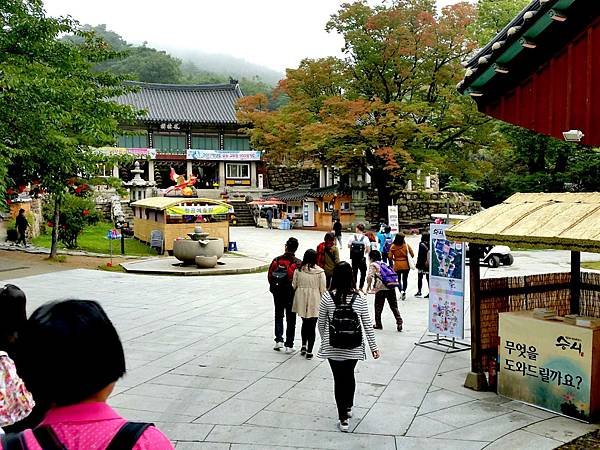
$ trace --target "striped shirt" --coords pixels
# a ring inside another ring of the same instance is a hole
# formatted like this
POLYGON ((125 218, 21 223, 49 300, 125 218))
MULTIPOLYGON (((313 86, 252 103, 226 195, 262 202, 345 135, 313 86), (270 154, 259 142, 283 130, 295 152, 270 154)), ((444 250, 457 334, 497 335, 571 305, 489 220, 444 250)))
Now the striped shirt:
MULTIPOLYGON (((322 295, 319 310, 318 327, 321 338, 321 345, 317 355, 320 358, 325 359, 344 360, 348 359, 365 360, 366 356, 364 338, 365 334, 370 348, 371 352, 378 350, 366 300, 363 296, 357 295, 353 305, 353 309, 358 315, 362 324, 363 330, 363 341, 361 345, 353 349, 342 349, 331 347, 329 343, 329 324, 335 310, 335 304, 329 292, 327 291, 322 295)), ((349 294, 346 299, 346 302, 350 302, 352 298, 353 294, 349 294)))

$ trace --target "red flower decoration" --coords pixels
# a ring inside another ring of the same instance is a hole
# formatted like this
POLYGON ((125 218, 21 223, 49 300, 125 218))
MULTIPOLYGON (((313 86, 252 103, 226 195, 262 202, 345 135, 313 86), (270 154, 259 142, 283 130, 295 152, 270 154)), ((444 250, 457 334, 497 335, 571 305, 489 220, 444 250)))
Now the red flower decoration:
POLYGON ((88 209, 84 209, 82 212, 83 217, 84 216, 88 216, 90 212, 89 211, 88 209))
POLYGON ((54 223, 52 221, 48 221, 47 224, 48 227, 54 227, 54 223))
POLYGON ((14 194, 14 190, 11 186, 11 188, 8 188, 6 191, 7 194, 10 195, 14 194))

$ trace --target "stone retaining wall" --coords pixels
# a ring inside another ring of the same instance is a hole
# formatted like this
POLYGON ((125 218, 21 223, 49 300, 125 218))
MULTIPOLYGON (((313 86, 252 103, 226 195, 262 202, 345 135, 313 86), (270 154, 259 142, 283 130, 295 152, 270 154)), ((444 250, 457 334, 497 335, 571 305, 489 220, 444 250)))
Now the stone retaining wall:
POLYGON ((296 188, 302 185, 309 185, 312 187, 317 187, 319 183, 319 173, 316 169, 306 168, 300 168, 280 166, 276 166, 268 165, 267 170, 270 190, 278 191, 292 188, 296 188))
MULTIPOLYGON (((450 208, 450 214, 471 215, 481 211, 481 205, 479 201, 474 201, 465 194, 452 192, 427 192, 405 191, 396 197, 395 202, 398 206, 399 212, 399 218, 401 222, 416 223, 423 221, 429 221, 432 214, 440 214, 446 213, 447 207, 447 202, 446 198, 449 198, 450 208)), ((371 223, 377 223, 379 218, 377 192, 372 190, 367 192, 366 220, 371 223)))

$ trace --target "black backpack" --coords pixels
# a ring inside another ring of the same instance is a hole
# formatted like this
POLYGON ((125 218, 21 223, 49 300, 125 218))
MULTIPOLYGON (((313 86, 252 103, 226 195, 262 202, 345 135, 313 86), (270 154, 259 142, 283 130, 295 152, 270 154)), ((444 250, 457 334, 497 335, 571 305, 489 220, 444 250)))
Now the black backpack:
MULTIPOLYGON (((109 444, 106 450, 129 450, 133 448, 141 436, 148 427, 154 424, 148 423, 126 422, 118 431, 109 444)), ((40 447, 44 450, 68 450, 60 441, 50 426, 41 426, 33 429, 33 433, 40 447)), ((0 441, 3 450, 28 450, 23 432, 0 436, 0 441)))
POLYGON ((271 273, 270 290, 272 293, 277 294, 288 292, 292 289, 292 283, 290 279, 290 271, 291 273, 291 277, 296 269, 296 263, 280 257, 272 260, 277 263, 277 268, 271 273))
POLYGON ((358 236, 354 235, 354 241, 351 242, 350 249, 350 258, 354 261, 362 259, 365 255, 365 245, 363 241, 364 237, 364 234, 359 241, 357 237, 358 236))
MULTIPOLYGON (((350 302, 341 303, 336 306, 329 324, 329 343, 331 347, 343 349, 353 349, 362 345, 362 335, 361 322, 358 315, 354 310, 352 306, 358 294, 354 293, 350 302)), ((335 297, 330 293, 332 299, 335 297)))

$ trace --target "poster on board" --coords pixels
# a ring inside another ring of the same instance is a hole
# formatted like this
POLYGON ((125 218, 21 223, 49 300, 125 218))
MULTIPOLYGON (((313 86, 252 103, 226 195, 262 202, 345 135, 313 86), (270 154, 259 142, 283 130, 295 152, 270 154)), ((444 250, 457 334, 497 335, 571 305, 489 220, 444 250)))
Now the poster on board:
POLYGON ((500 313, 499 318, 499 333, 500 341, 499 356, 498 393, 507 397, 539 406, 578 419, 589 420, 594 411, 591 410, 591 400, 593 389, 592 372, 594 352, 593 343, 598 341, 597 337, 598 330, 571 325, 559 322, 534 318, 531 311, 519 311, 520 312, 500 313))
POLYGON ((399 223, 398 206, 396 205, 390 205, 392 206, 388 206, 388 225, 390 226, 392 235, 393 234, 397 234, 399 230, 399 223))
POLYGON ((446 240, 445 231, 450 225, 442 224, 431 224, 430 229, 430 276, 429 285, 430 289, 428 330, 436 335, 464 339, 464 301, 465 279, 465 254, 463 242, 446 240))

